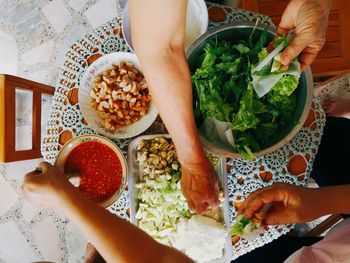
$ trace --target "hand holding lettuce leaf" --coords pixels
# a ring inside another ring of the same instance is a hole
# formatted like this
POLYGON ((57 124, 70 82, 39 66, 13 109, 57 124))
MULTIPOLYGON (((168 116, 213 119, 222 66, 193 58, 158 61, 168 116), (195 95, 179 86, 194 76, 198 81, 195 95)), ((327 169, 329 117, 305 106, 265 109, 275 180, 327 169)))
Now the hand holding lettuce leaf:
POLYGON ((298 59, 293 60, 289 65, 283 65, 281 62, 281 56, 283 48, 287 46, 288 44, 287 40, 283 37, 279 37, 275 42, 275 49, 269 54, 264 50, 259 57, 259 62, 257 66, 253 68, 251 74, 252 74, 253 84, 255 90, 259 98, 264 96, 272 89, 279 92, 284 95, 290 96, 296 88, 298 84, 298 80, 301 74, 300 65, 298 59), (269 57, 276 51, 281 51, 272 57, 269 57), (279 81, 283 79, 283 81, 279 81))

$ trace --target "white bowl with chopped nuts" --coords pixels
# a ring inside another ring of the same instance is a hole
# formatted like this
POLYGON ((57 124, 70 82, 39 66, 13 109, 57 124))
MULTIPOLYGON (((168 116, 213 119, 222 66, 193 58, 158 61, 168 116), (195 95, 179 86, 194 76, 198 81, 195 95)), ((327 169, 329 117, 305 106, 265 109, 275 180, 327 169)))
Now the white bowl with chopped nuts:
POLYGON ((155 120, 158 114, 157 110, 149 93, 148 87, 141 70, 140 65, 135 54, 124 52, 117 52, 103 56, 90 65, 83 76, 80 86, 78 95, 79 105, 85 119, 92 128, 101 134, 113 138, 117 139, 134 137, 149 128, 155 120))

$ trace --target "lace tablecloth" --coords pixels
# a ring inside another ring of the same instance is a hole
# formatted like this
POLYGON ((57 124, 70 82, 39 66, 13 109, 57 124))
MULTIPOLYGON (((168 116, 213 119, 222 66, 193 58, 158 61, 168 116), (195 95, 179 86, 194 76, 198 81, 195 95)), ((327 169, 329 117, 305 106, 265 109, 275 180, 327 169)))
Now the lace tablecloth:
MULTIPOLYGON (((53 163, 60 148, 71 138, 78 135, 95 133, 85 121, 79 109, 78 90, 80 79, 89 65, 98 58, 106 54, 118 51, 130 51, 123 38, 121 28, 122 20, 118 18, 105 24, 70 47, 66 55, 66 59, 61 69, 48 124, 42 147, 42 153, 46 161, 53 163)), ((310 113, 304 126, 291 142, 282 148, 250 163, 242 159, 227 159, 228 188, 230 204, 231 222, 236 216, 235 202, 243 199, 250 193, 259 188, 270 185, 274 182, 285 182, 297 185, 306 185, 312 166, 313 161, 319 145, 325 121, 325 116, 316 98, 315 98, 310 113)), ((214 5, 209 5, 210 28, 231 22, 254 22, 258 17, 262 23, 274 27, 270 19, 262 15, 231 8, 214 5)), ((251 242, 244 240, 233 240, 234 253, 232 259, 270 242, 289 231, 292 226, 280 225, 269 228, 264 235, 251 242)), ((128 194, 126 190, 117 202, 110 207, 108 211, 129 220, 129 201, 128 194)), ((164 133, 166 130, 160 119, 159 119, 144 133, 164 133)), ((115 140, 116 144, 122 149, 125 155, 131 139, 115 140)))

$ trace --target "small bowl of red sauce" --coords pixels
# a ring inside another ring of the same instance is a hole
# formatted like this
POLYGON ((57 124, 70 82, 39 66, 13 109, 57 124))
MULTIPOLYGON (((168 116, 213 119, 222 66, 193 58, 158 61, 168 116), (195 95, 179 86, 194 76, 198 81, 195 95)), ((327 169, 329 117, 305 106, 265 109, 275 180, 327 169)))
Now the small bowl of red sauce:
POLYGON ((126 161, 121 150, 110 140, 98 135, 83 135, 74 138, 67 142, 60 151, 56 160, 56 165, 64 170, 65 175, 70 174, 78 173, 80 177, 80 182, 78 188, 83 194, 103 207, 107 207, 113 204, 119 197, 125 189, 127 178, 127 168, 126 161))

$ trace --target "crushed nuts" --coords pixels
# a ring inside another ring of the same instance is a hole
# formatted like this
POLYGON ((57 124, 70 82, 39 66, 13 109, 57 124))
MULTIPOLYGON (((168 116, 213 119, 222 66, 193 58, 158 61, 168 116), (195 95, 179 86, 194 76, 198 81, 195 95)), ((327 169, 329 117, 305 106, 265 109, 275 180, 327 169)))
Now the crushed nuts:
POLYGON ((134 123, 147 114, 151 98, 145 78, 131 63, 121 63, 119 66, 113 65, 107 70, 103 72, 94 79, 94 85, 90 92, 90 97, 92 98, 91 107, 95 108, 105 127, 107 129, 111 132, 115 131, 119 128, 134 123))
POLYGON ((171 140, 163 137, 155 137, 154 139, 148 140, 143 140, 139 142, 137 154, 137 159, 143 166, 143 172, 151 178, 159 174, 169 173, 173 171, 180 171, 180 164, 177 158, 175 147, 171 140))

